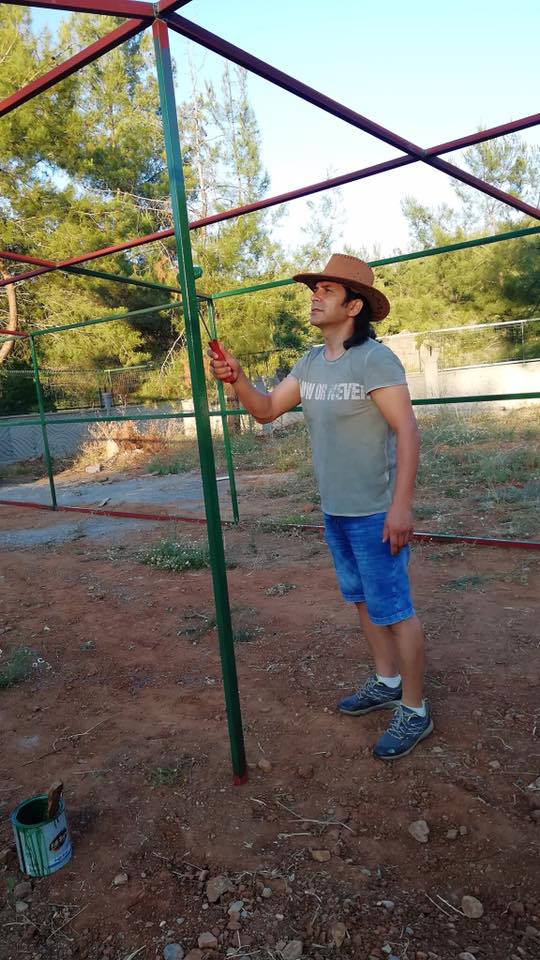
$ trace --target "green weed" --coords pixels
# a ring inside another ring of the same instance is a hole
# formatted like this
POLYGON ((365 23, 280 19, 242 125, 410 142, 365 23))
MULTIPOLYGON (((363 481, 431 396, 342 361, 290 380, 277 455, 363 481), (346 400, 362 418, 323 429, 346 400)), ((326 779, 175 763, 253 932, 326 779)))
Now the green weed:
POLYGON ((489 579, 489 578, 476 575, 465 575, 448 581, 441 586, 444 591, 451 591, 475 589, 479 587, 489 579))
POLYGON ((23 681, 29 677, 31 673, 34 656, 33 652, 29 649, 25 647, 17 647, 12 650, 4 664, 0 666, 0 688, 6 688, 23 681))
POLYGON ((202 541, 197 542, 185 541, 162 540, 161 542, 139 557, 142 562, 168 571, 182 571, 192 569, 202 569, 210 566, 210 558, 208 544, 202 541))
POLYGON ((168 766, 158 767, 148 773, 147 781, 153 788, 178 786, 186 783, 194 763, 194 758, 186 755, 181 757, 174 765, 168 766))

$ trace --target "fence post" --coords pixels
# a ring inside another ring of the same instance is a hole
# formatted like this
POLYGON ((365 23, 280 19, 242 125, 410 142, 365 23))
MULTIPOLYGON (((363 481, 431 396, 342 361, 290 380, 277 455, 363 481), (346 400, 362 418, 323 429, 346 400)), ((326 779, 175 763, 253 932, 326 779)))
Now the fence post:
POLYGON ((35 386, 43 441, 44 458, 47 470, 53 510, 57 508, 57 502, 52 463, 49 446, 46 422, 44 400, 42 388, 39 373, 39 367, 33 334, 29 334, 29 340, 30 344, 35 386))

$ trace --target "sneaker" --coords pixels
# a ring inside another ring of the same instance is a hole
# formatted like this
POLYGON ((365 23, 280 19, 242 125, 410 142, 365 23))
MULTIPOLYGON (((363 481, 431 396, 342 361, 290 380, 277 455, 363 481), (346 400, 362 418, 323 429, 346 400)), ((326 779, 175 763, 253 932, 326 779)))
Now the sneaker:
POLYGON ((374 746, 373 753, 375 757, 385 760, 393 760, 404 756, 410 753, 418 743, 431 734, 434 728, 433 722, 430 716, 429 709, 426 704, 426 716, 422 717, 409 708, 400 704, 397 709, 391 721, 387 730, 374 746))
POLYGON ((399 706, 401 700, 402 690, 401 684, 395 688, 391 688, 380 682, 374 674, 364 684, 357 692, 339 702, 337 710, 350 715, 362 715, 378 709, 393 709, 399 706))

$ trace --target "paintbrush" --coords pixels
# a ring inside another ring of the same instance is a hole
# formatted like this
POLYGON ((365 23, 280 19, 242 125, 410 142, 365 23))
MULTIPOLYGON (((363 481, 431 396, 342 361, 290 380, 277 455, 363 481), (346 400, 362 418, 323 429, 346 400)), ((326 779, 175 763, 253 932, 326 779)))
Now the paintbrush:
POLYGON ((55 818, 57 814, 63 789, 63 783, 59 781, 53 784, 49 789, 47 795, 48 802, 47 803, 47 819, 49 820, 55 818))

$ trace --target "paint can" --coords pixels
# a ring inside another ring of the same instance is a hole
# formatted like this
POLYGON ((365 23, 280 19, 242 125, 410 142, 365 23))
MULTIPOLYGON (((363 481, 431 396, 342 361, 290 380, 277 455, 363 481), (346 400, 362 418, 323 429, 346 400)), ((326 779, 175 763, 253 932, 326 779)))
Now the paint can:
POLYGON ((63 797, 61 798, 55 816, 47 819, 48 795, 43 793, 23 802, 11 813, 11 820, 16 843, 20 868, 23 873, 29 876, 40 877, 47 876, 57 871, 71 859, 72 851, 63 797))

